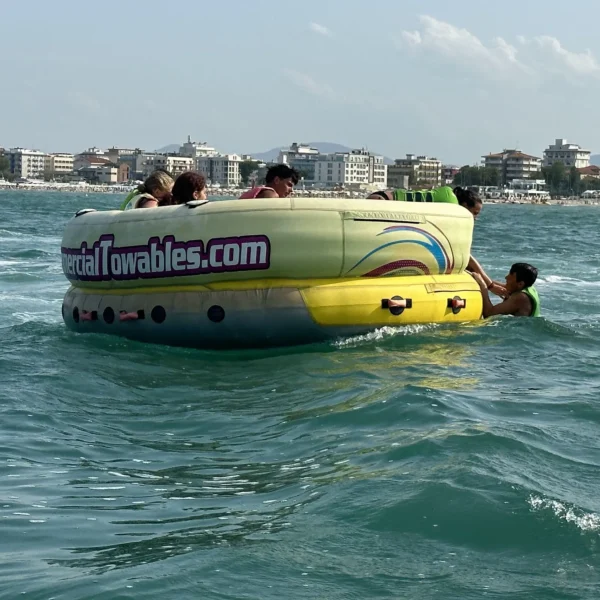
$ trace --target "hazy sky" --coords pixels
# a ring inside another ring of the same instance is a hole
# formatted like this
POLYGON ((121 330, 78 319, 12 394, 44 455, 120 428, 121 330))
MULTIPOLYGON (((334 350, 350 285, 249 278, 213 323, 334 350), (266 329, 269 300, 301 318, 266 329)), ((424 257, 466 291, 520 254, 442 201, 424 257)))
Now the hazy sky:
POLYGON ((301 2, 262 0, 170 0, 81 2, 28 0, 0 4, 0 147, 23 146, 49 151, 80 151, 92 145, 154 148, 183 141, 188 134, 225 152, 257 152, 298 141, 332 141, 355 147, 364 146, 393 158, 412 152, 433 155, 448 163, 474 163, 483 154, 515 146, 539 156, 554 138, 564 137, 594 151, 600 150, 600 35, 600 1, 583 0, 573 3, 550 0, 505 0, 497 4, 480 0, 305 0, 301 2))

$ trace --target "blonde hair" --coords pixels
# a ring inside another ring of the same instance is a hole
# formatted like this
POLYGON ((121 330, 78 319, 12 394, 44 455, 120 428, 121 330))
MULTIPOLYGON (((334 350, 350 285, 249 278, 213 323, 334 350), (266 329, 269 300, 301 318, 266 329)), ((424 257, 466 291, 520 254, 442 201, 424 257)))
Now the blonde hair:
POLYGON ((170 193, 174 183, 173 179, 167 172, 160 170, 156 170, 138 188, 139 192, 153 195, 156 192, 170 193))

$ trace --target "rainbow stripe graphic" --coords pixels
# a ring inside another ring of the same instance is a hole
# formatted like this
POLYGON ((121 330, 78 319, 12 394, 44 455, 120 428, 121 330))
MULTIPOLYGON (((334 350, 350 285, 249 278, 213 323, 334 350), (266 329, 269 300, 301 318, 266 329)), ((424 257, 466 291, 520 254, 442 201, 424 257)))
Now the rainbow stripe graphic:
POLYGON ((448 254, 442 243, 430 233, 418 227, 406 225, 395 225, 386 228, 376 235, 378 236, 408 232, 415 233, 423 239, 399 239, 385 243, 372 250, 357 262, 347 273, 348 275, 368 259, 384 249, 393 246, 403 244, 415 244, 429 251, 437 267, 437 272, 421 261, 413 259, 398 259, 378 266, 361 275, 363 277, 373 277, 398 275, 397 271, 410 270, 412 274, 417 273, 425 275, 451 273, 454 261, 448 254))

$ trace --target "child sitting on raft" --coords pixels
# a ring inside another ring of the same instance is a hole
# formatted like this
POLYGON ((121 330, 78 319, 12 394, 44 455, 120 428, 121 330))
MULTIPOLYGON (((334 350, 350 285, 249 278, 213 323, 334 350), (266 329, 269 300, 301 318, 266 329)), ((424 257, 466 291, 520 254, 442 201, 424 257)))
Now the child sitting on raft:
POLYGON ((171 192, 174 183, 173 179, 166 171, 160 170, 156 170, 139 186, 130 193, 125 199, 121 206, 121 210, 128 210, 140 208, 154 208, 170 202, 171 192))
POLYGON ((207 199, 206 186, 206 178, 202 174, 195 172, 189 171, 181 174, 177 178, 172 189, 172 204, 184 204, 190 201, 207 199))
POLYGON ((280 164, 272 166, 268 170, 265 179, 265 186, 257 186, 252 188, 241 195, 239 199, 270 198, 281 198, 288 197, 293 192, 294 186, 299 182, 299 173, 293 168, 285 164, 280 164))

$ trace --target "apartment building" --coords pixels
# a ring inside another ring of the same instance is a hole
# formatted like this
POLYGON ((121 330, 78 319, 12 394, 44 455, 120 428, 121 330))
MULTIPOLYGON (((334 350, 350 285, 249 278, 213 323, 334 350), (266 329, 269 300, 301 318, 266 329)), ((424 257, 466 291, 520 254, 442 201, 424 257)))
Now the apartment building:
POLYGON ((215 148, 208 146, 207 142, 196 142, 192 141, 190 136, 188 136, 187 141, 180 148, 178 153, 182 156, 191 157, 195 159, 208 157, 219 156, 220 154, 215 148))
POLYGON ((326 155, 321 155, 315 163, 315 183, 324 187, 336 187, 340 186, 360 189, 368 187, 385 188, 387 181, 387 165, 384 164, 383 157, 371 154, 365 149, 359 149, 348 152, 339 152, 326 155))
POLYGON ((557 162, 562 162, 566 168, 574 167, 578 169, 584 168, 590 166, 590 161, 591 151, 582 149, 578 144, 568 143, 566 139, 556 139, 554 144, 551 144, 544 152, 543 166, 550 167, 557 162))
POLYGON ((74 155, 69 153, 53 153, 45 156, 45 171, 46 175, 54 176, 57 175, 69 175, 73 173, 74 169, 74 155))
POLYGON ((46 161, 46 154, 37 150, 30 150, 22 148, 12 148, 6 152, 5 156, 8 158, 10 166, 10 172, 18 178, 41 179, 44 177, 46 161))
POLYGON ((195 159, 189 157, 172 154, 167 155, 163 154, 155 154, 151 155, 147 155, 143 165, 143 177, 147 177, 155 170, 160 168, 168 171, 175 178, 183 172, 195 170, 195 159))
POLYGON ((403 180, 406 175, 409 179, 409 185, 414 186, 439 187, 442 181, 442 163, 436 158, 430 158, 426 156, 417 156, 413 154, 407 154, 405 159, 396 159, 394 163, 388 167, 388 187, 395 187, 394 182, 403 180))
POLYGON ((541 170, 542 162, 541 158, 526 154, 517 149, 505 149, 499 153, 491 153, 482 157, 484 166, 497 169, 500 174, 502 184, 506 184, 510 182, 514 179, 521 179, 530 178, 541 170))
POLYGON ((224 187, 238 187, 241 183, 241 179, 240 165, 242 159, 239 155, 233 154, 224 154, 216 156, 198 157, 196 160, 196 170, 204 174, 211 185, 218 185, 224 187))
POLYGON ((280 150, 278 157, 278 163, 286 164, 295 169, 299 172, 305 184, 311 184, 315 182, 315 169, 316 163, 322 156, 319 150, 306 144, 299 144, 295 142, 286 150, 280 150))

